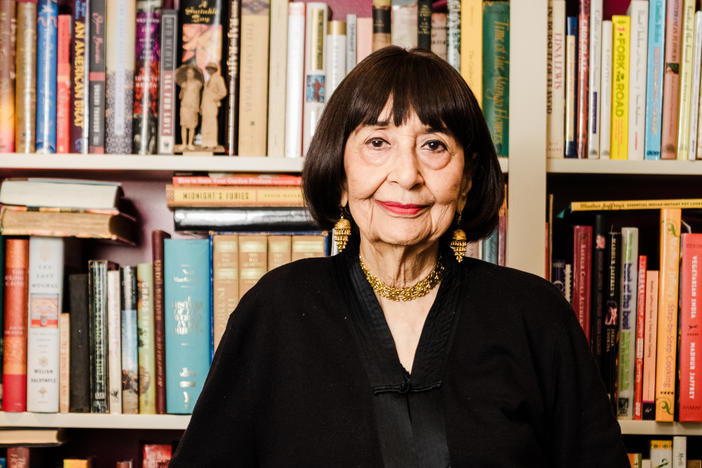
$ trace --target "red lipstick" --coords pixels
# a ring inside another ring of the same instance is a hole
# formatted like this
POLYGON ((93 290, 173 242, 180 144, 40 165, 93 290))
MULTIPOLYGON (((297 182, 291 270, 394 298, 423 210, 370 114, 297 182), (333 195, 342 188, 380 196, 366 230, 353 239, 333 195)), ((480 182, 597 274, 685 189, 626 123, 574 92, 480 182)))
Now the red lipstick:
POLYGON ((426 207, 426 205, 412 204, 404 204, 396 202, 386 201, 388 202, 380 201, 376 201, 377 205, 378 204, 390 212, 394 214, 408 216, 414 215, 416 214, 426 207))

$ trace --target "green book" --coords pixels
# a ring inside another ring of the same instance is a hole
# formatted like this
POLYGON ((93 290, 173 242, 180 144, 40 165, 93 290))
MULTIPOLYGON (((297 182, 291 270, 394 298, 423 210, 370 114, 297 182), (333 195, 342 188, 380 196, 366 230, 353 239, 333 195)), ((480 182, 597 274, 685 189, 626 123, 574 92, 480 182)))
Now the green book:
POLYGON ((510 18, 509 1, 485 1, 483 12, 483 93, 482 100, 483 110, 494 144, 497 156, 508 157, 509 145, 509 82, 510 18))
POLYGON ((142 263, 137 265, 137 320, 138 342, 139 384, 139 414, 156 414, 155 395, 155 338, 153 296, 153 266, 149 263, 142 263))

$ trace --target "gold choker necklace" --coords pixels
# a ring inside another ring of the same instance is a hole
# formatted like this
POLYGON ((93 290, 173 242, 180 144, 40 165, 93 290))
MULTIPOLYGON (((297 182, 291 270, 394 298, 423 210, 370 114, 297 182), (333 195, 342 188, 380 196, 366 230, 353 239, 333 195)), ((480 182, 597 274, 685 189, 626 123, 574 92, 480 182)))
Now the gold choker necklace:
POLYGON ((376 277, 369 271, 359 253, 360 266, 368 282, 376 293, 380 296, 389 300, 407 302, 425 296, 440 282, 443 276, 444 268, 440 255, 432 271, 424 278, 412 286, 408 287, 394 287, 386 284, 376 277))

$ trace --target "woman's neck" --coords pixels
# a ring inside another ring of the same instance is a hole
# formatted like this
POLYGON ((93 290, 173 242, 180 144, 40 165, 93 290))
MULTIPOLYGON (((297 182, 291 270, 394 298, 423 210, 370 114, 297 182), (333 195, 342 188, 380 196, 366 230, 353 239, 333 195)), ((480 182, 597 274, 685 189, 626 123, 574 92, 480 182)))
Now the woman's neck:
POLYGON ((397 287, 407 287, 412 286, 429 274, 435 266, 439 251, 438 241, 427 245, 401 246, 387 244, 379 242, 372 242, 362 238, 358 250, 370 272, 388 286, 397 287))

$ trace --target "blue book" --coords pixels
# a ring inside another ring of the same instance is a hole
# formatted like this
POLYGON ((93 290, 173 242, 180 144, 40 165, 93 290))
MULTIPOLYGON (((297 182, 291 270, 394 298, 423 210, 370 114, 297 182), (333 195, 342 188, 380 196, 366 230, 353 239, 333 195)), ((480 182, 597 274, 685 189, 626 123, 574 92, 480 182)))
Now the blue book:
POLYGON ((661 152, 662 108, 663 94, 664 58, 664 47, 666 19, 666 0, 650 0, 649 7, 649 28, 647 68, 646 111, 644 156, 648 160, 660 160, 661 152))
POLYGON ((164 239, 164 307, 167 414, 191 414, 200 393, 209 370, 210 358, 210 258, 209 239, 164 239))
POLYGON ((36 85, 37 89, 36 96, 36 152, 56 153, 56 106, 57 46, 58 34, 57 30, 58 14, 58 7, 57 0, 39 0, 37 18, 37 64, 36 85))
POLYGON ((576 129, 578 112, 577 107, 577 87, 578 53, 577 49, 578 45, 578 18, 573 16, 568 16, 566 23, 566 68, 565 91, 566 104, 565 127, 565 158, 577 158, 577 133, 576 129))
POLYGON ((489 236, 482 241, 482 250, 481 254, 482 260, 495 264, 499 263, 498 262, 498 237, 499 239, 498 229, 496 228, 489 236))

